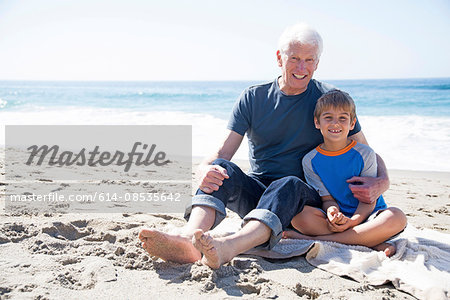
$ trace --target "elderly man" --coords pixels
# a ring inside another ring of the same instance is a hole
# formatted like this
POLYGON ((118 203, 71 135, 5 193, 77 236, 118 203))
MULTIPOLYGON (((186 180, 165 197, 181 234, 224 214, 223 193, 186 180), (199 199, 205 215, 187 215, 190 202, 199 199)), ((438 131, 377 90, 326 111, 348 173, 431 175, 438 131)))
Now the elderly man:
MULTIPOLYGON (((257 246, 272 248, 279 240, 283 231, 289 226, 293 217, 303 210, 304 205, 320 207, 321 203, 318 193, 303 181, 304 177, 301 162, 304 155, 323 141, 320 132, 314 127, 313 112, 317 99, 333 87, 312 79, 314 73, 317 68, 322 50, 322 39, 316 31, 304 24, 298 24, 286 29, 280 38, 276 54, 278 65, 281 69, 281 76, 269 83, 253 86, 245 90, 235 105, 228 126, 229 131, 226 138, 215 154, 203 162, 198 169, 202 172, 201 182, 198 190, 186 212, 187 223, 180 233, 164 233, 157 230, 147 229, 141 230, 139 237, 148 253, 168 261, 187 263, 199 260, 213 268, 217 268, 237 255, 257 246), (241 230, 227 237, 213 238, 207 233, 226 217, 225 207, 237 212, 244 222, 241 230), (229 162, 242 142, 245 132, 249 141, 249 158, 251 166, 249 174, 244 174, 236 164, 229 162)), ((378 166, 378 178, 356 177, 349 180, 354 196, 361 201, 368 203, 372 202, 390 186, 384 162, 377 156, 378 166), (359 185, 351 185, 356 181, 359 185)), ((367 144, 358 122, 349 134, 351 139, 367 144)))

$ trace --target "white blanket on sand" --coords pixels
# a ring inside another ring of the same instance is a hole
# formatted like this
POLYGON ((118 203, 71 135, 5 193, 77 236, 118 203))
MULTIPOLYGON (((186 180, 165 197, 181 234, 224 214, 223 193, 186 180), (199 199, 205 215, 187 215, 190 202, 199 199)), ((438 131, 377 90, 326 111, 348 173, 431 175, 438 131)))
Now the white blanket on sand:
POLYGON ((397 237, 391 241, 397 246, 397 253, 389 259, 383 252, 377 252, 362 246, 353 246, 330 242, 325 242, 287 239, 281 241, 271 250, 252 249, 245 253, 270 258, 287 258, 306 254, 306 259, 310 264, 339 276, 347 276, 357 281, 373 285, 380 285, 390 282, 398 289, 408 293, 420 299, 450 299, 450 235, 426 229, 420 230, 408 225, 406 229, 397 237))

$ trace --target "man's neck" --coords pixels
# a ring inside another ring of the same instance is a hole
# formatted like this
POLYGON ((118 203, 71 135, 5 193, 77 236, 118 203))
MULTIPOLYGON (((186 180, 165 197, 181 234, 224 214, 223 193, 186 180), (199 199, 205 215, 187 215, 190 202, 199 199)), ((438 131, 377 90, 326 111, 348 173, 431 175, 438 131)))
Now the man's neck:
POLYGON ((306 91, 307 88, 301 89, 292 89, 290 88, 284 83, 283 78, 281 75, 278 79, 278 84, 280 89, 284 94, 288 96, 292 96, 301 94, 306 91))

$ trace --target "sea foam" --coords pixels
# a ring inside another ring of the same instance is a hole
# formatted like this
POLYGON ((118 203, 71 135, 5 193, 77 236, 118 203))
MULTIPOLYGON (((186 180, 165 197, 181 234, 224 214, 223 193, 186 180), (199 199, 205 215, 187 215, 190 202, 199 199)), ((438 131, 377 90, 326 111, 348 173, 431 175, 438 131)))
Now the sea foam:
MULTIPOLYGON (((388 168, 393 169, 440 171, 450 171, 450 159, 448 155, 448 149, 450 149, 450 119, 445 117, 431 117, 410 115, 406 116, 363 116, 358 117, 364 133, 370 145, 384 160, 388 168)), ((227 120, 215 117, 208 114, 200 114, 172 111, 165 111, 110 109, 103 109, 88 107, 64 107, 64 110, 53 108, 34 110, 0 111, 1 126, 18 124, 27 125, 39 125, 43 124, 54 125, 182 125, 192 125, 193 144, 193 156, 206 156, 214 153, 222 142, 226 134, 227 120)), ((234 157, 239 159, 246 159, 248 151, 247 142, 245 138, 240 148, 234 157)), ((4 146, 4 127, 0 134, 0 143, 4 146)))

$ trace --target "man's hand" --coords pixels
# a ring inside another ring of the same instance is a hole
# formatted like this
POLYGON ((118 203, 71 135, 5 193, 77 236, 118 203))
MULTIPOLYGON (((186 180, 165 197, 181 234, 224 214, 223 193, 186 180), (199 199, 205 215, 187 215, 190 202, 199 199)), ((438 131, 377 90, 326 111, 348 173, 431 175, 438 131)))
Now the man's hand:
POLYGON ((388 188, 384 187, 389 185, 389 180, 384 178, 378 177, 356 177, 356 176, 347 180, 347 183, 350 183, 349 187, 353 194, 355 198, 356 198, 361 202, 370 204, 375 202, 383 192, 388 188))
POLYGON ((229 177, 226 170, 222 167, 218 165, 208 165, 203 168, 202 167, 203 175, 200 180, 199 189, 206 193, 210 194, 215 191, 217 191, 222 184, 224 179, 228 179, 229 177))

